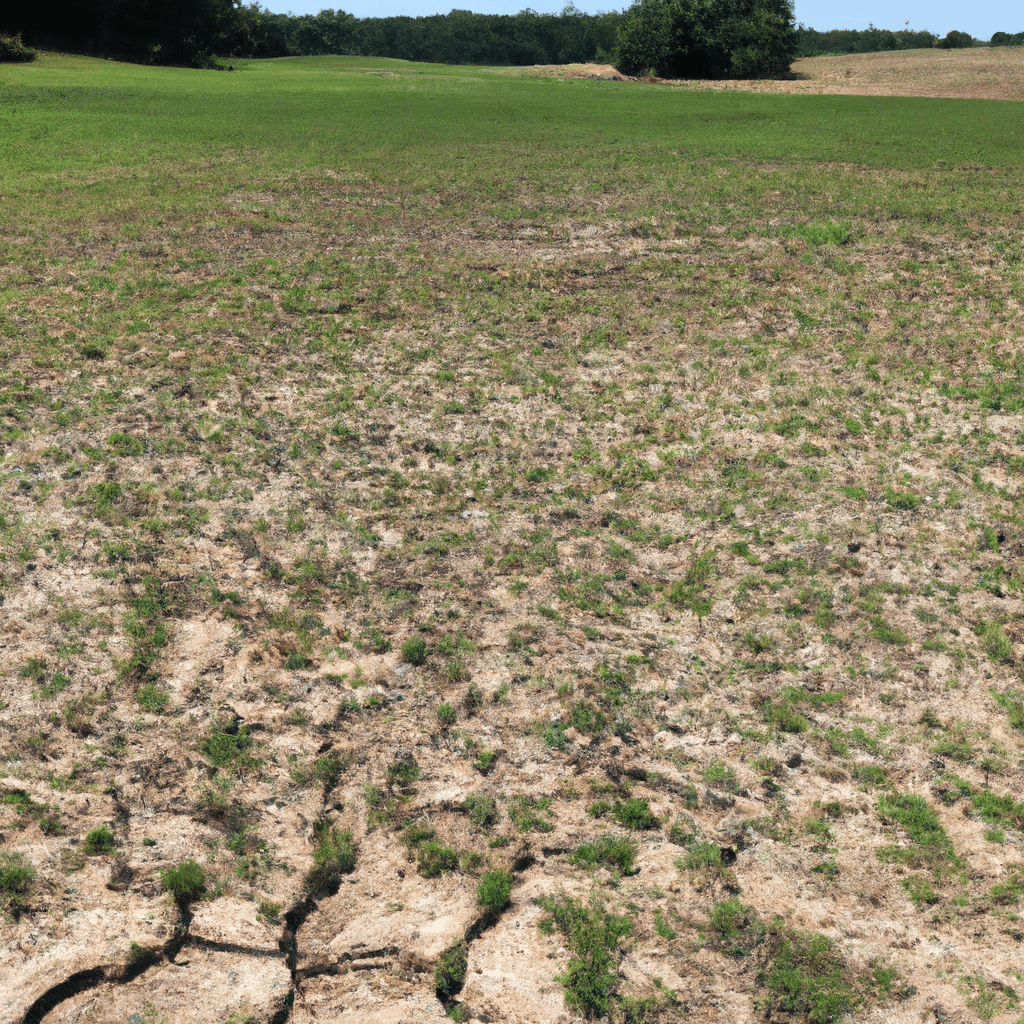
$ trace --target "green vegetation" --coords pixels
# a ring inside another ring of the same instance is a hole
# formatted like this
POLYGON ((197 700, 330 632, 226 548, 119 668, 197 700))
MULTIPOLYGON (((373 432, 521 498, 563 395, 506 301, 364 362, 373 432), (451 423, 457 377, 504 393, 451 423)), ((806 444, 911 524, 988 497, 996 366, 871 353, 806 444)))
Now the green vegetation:
POLYGON ((466 942, 460 939, 454 942, 443 951, 435 968, 434 979, 434 990, 437 997, 446 1007, 463 988, 468 967, 468 952, 466 942))
POLYGON ((572 955, 565 973, 556 979, 564 987, 566 1005, 588 1017, 603 1017, 608 1011, 618 984, 615 968, 615 953, 618 942, 632 932, 634 923, 626 916, 609 914, 598 901, 588 906, 568 896, 539 897, 536 901, 549 915, 540 924, 541 931, 549 934, 556 929, 560 932, 572 955))
POLYGON ((106 855, 113 852, 115 844, 114 834, 107 824, 91 830, 85 837, 82 847, 82 852, 88 856, 106 855))
POLYGON ((251 894, 254 908, 324 899, 355 862, 355 817, 364 812, 376 858, 407 855, 409 884, 470 898, 491 871, 566 873, 575 904, 557 897, 573 968, 558 967, 574 1010, 640 1019, 685 1012, 653 984, 616 979, 628 915, 650 956, 698 957, 714 987, 732 985, 780 1018, 871 1011, 873 984, 839 964, 837 950, 759 920, 745 908, 763 905, 749 866, 770 857, 799 914, 808 899, 854 899, 858 873, 847 868, 866 840, 887 899, 866 918, 971 931, 959 970, 974 978, 980 954, 1020 942, 1017 850, 1024 820, 1014 778, 1022 754, 1021 624, 1017 616, 1023 375, 1019 211, 1024 176, 1014 104, 727 92, 350 58, 238 62, 232 74, 197 74, 45 53, 32 64, 4 64, 0 286, 0 598, 31 613, 6 639, 4 851, 46 849, 45 884, 29 891, 47 913, 92 870, 76 837, 105 820, 127 855, 208 864, 208 893, 251 894), (194 815, 193 849, 166 852, 176 813, 194 815), (314 872, 287 880, 283 852, 307 843, 314 872), (960 844, 1004 862, 1000 876, 961 861, 960 844), (650 859, 681 866, 671 881, 644 869, 650 859), (423 663, 402 653, 409 638, 422 639, 423 663))
POLYGON ((627 74, 650 74, 672 78, 762 78, 787 73, 797 51, 798 39, 791 5, 779 0, 738 0, 713 6, 688 0, 638 0, 627 11, 619 28, 617 40, 617 66, 627 74))
POLYGON ((161 872, 161 880, 164 890, 168 892, 181 907, 185 907, 196 899, 206 890, 206 872, 196 861, 189 859, 161 872))
POLYGON ((626 827, 633 829, 642 830, 657 828, 660 820, 651 812, 647 800, 642 798, 631 798, 624 801, 618 801, 613 806, 611 812, 615 820, 626 827))
POLYGON ((407 786, 418 780, 422 774, 422 770, 413 754, 406 754, 387 768, 387 781, 389 785, 407 786))
POLYGON ((19 910, 25 906, 32 884, 36 877, 35 868, 24 854, 0 852, 0 907, 4 910, 19 910))
POLYGON ((492 913, 498 913, 506 907, 510 901, 514 880, 512 873, 505 870, 493 870, 484 873, 477 885, 477 903, 492 913))
POLYGON ((591 842, 580 846, 569 856, 569 862, 578 866, 603 865, 614 868, 625 875, 633 874, 635 870, 635 861, 639 847, 635 841, 624 837, 602 836, 591 842))
POLYGON ((336 893, 343 875, 351 873, 355 869, 357 854, 357 849, 351 832, 340 832, 335 828, 319 822, 314 826, 314 867, 307 872, 305 880, 305 890, 311 897, 320 898, 336 893))

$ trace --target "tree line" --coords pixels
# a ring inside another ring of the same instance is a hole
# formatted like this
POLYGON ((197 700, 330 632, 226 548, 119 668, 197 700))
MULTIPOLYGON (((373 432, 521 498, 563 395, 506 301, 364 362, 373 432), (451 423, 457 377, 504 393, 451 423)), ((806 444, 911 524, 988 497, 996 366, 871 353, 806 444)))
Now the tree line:
MULTIPOLYGON (((514 15, 477 14, 464 9, 427 17, 358 18, 342 10, 325 9, 316 15, 273 14, 255 2, 242 4, 237 0, 56 0, 43 6, 35 0, 6 0, 0 15, 0 35, 19 35, 30 46, 95 53, 151 63, 211 66, 215 55, 229 58, 335 54, 384 57, 449 64, 527 65, 596 62, 613 64, 627 74, 656 74, 661 77, 763 77, 786 72, 793 58, 941 46, 949 47, 981 45, 964 32, 952 32, 942 39, 926 31, 868 29, 819 31, 795 24, 790 0, 637 0, 627 10, 584 14, 570 0, 559 14, 542 14, 528 8, 514 15)), ((1024 33, 998 32, 990 45, 1024 45, 1024 33)))

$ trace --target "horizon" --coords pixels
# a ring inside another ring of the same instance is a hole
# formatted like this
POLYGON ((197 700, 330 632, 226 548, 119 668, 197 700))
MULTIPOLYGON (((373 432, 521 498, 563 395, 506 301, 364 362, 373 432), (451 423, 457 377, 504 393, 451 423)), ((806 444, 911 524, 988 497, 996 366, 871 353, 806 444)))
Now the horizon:
MULTIPOLYGON (((999 31, 1014 33, 1024 30, 1024 14, 1006 2, 984 5, 971 10, 966 18, 962 6, 946 0, 934 4, 912 0, 895 15, 891 6, 876 2, 832 4, 821 0, 808 0, 795 5, 794 15, 798 24, 817 31, 848 30, 864 31, 872 26, 888 31, 929 31, 941 38, 953 30, 968 32, 973 38, 986 41, 999 31)), ((272 11, 295 16, 318 14, 321 10, 342 10, 360 19, 375 17, 425 17, 448 14, 453 10, 468 10, 476 14, 514 15, 527 8, 542 14, 558 14, 566 5, 566 0, 551 0, 525 4, 520 0, 484 0, 467 7, 452 3, 445 8, 435 0, 390 0, 385 4, 361 0, 336 8, 327 7, 319 0, 299 0, 287 10, 272 11)), ((587 14, 627 10, 630 4, 615 5, 589 0, 582 0, 574 5, 581 12, 587 14)))

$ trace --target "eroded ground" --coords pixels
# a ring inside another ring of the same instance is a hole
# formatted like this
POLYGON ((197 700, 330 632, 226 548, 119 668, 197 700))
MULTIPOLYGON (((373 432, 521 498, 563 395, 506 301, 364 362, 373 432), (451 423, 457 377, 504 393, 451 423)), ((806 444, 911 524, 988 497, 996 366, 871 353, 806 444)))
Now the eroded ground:
MULTIPOLYGON (((451 220, 366 183, 327 175, 226 192, 217 208, 125 238, 112 226, 69 245, 56 235, 20 238, 0 273, 3 301, 0 819, 6 868, 32 866, 33 881, 8 876, 0 1021, 418 1021, 444 1018, 532 1023, 571 1019, 563 984, 587 943, 540 925, 563 898, 605 930, 615 1020, 754 1021, 829 1012, 888 1022, 1019 1018, 1022 730, 1019 482, 1024 438, 1020 230, 1010 219, 976 227, 829 212, 772 187, 723 227, 717 208, 655 219, 610 214, 601 195, 513 220, 451 220), (486 873, 508 870, 514 882, 509 904, 489 913, 477 896, 486 873), (461 988, 438 989, 440 957, 462 939, 468 952, 461 988), (194 860, 204 883, 178 905, 167 891, 167 871, 194 860)), ((927 189, 926 176, 889 173, 902 190, 927 189)))

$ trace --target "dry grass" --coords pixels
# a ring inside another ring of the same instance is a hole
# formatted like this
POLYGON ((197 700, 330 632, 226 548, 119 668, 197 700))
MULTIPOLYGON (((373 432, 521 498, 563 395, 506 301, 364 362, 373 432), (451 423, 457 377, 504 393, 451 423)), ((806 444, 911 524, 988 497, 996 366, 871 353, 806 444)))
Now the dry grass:
MULTIPOLYGON (((918 50, 797 59, 793 64, 790 76, 783 80, 689 81, 670 83, 676 87, 697 90, 733 90, 768 93, 935 97, 1018 101, 1024 99, 1024 49, 1003 47, 966 50, 918 50)), ((514 70, 502 69, 503 73, 580 78, 605 77, 618 73, 609 65, 589 65, 543 66, 514 70)))

